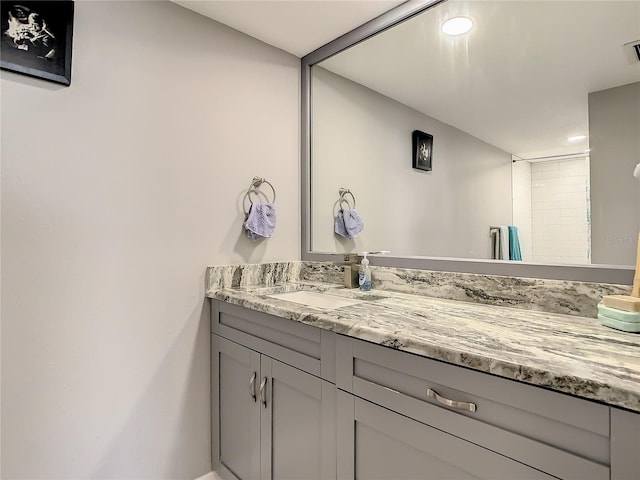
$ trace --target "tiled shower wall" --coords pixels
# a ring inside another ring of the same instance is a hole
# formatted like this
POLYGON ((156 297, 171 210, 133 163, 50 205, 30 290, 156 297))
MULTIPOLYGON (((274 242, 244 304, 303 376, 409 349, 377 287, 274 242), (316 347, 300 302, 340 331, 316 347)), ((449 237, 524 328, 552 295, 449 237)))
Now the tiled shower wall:
POLYGON ((581 158, 536 163, 520 162, 514 163, 513 185, 514 191, 514 223, 522 231, 521 240, 523 251, 523 260, 540 263, 590 264, 589 179, 589 158, 581 158), (530 249, 525 243, 529 207, 530 211, 531 238, 530 249), (527 202, 526 173, 527 167, 530 167, 530 203, 527 202))
POLYGON ((525 161, 519 161, 512 164, 513 211, 513 223, 518 229, 522 258, 526 262, 531 262, 533 254, 532 243, 532 227, 531 178, 531 164, 525 161))

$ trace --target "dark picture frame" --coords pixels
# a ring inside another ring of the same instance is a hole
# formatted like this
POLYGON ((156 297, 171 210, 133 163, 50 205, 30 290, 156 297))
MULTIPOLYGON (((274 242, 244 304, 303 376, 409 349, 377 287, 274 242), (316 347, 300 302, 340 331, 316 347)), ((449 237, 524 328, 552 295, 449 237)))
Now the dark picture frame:
POLYGON ((433 135, 418 130, 414 130, 412 134, 412 149, 413 153, 412 164, 412 168, 427 171, 432 171, 433 143, 433 135))
POLYGON ((6 70, 20 73, 69 86, 71 82, 71 69, 74 5, 73 0, 39 1, 21 0, 13 1, 1 0, 0 5, 0 68, 6 70))

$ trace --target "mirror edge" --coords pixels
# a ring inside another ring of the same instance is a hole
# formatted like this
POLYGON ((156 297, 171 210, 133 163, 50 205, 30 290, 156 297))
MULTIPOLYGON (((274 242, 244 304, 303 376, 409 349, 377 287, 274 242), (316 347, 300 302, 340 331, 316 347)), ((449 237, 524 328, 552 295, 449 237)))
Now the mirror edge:
MULTIPOLYGON (((303 261, 337 262, 342 261, 344 254, 338 253, 320 253, 311 251, 311 174, 311 67, 316 64, 358 43, 447 0, 410 0, 330 42, 301 58, 301 245, 301 257, 303 261)), ((503 276, 629 285, 633 284, 634 268, 626 266, 606 265, 554 265, 527 263, 513 263, 490 260, 483 260, 450 258, 414 257, 370 256, 371 264, 376 266, 503 276)))

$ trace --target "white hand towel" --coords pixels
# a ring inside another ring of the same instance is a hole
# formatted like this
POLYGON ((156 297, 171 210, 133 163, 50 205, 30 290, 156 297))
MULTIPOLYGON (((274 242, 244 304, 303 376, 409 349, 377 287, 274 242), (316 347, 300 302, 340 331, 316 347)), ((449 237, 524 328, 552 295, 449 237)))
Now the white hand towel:
POLYGON ((499 259, 509 260, 509 231, 508 226, 500 226, 499 229, 500 244, 499 259))

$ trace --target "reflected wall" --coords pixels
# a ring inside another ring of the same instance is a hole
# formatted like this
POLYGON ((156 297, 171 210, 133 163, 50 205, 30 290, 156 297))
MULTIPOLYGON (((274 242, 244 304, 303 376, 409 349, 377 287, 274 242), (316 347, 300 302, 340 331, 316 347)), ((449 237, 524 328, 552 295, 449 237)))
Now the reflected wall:
POLYGON ((592 264, 634 265, 636 258, 636 248, 640 223, 640 181, 631 175, 636 164, 640 162, 640 82, 629 84, 595 92, 589 94, 589 124, 591 148, 591 174, 592 232, 592 264))
POLYGON ((511 155, 477 138, 352 81, 317 66, 312 69, 312 202, 312 250, 316 252, 348 252, 378 250, 390 250, 395 255, 412 255, 467 258, 492 258, 488 226, 510 224, 512 220, 511 181, 511 155), (364 220, 365 228, 356 239, 344 239, 333 232, 333 221, 340 187, 349 188, 357 199, 356 209, 364 220), (415 128, 433 135, 432 172, 412 169, 412 132, 415 128))

